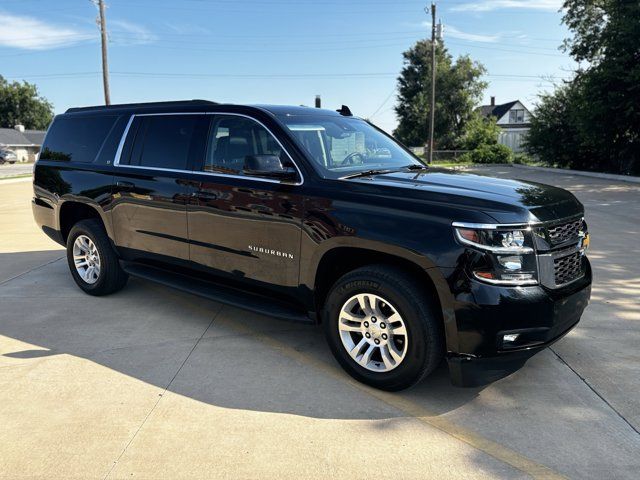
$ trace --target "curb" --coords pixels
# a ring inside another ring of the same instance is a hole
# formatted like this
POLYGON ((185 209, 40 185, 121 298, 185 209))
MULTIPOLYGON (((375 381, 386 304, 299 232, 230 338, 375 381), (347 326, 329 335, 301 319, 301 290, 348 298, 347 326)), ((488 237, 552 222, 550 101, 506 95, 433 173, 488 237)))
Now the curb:
POLYGON ((583 171, 545 167, 530 166, 526 165, 510 164, 511 167, 527 170, 540 171, 559 174, 582 176, 587 177, 612 180, 637 184, 640 184, 640 177, 605 173, 583 171))
POLYGON ((7 184, 23 182, 32 182, 33 180, 33 175, 26 177, 0 177, 0 185, 7 184))

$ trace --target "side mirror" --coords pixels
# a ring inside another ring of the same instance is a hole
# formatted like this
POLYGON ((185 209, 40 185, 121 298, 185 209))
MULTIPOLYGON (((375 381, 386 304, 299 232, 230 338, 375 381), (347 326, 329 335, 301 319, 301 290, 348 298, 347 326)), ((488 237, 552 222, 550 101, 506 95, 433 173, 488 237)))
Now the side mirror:
POLYGON ((284 166, 281 161, 279 156, 266 154, 268 155, 249 155, 245 157, 243 169, 243 173, 250 176, 258 176, 271 178, 284 181, 295 181, 297 177, 297 171, 292 166, 284 166))

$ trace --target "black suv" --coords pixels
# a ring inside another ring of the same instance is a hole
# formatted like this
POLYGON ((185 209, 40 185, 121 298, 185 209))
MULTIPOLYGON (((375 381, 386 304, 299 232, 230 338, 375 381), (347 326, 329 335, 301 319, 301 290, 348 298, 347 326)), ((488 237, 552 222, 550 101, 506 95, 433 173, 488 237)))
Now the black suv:
POLYGON ((522 365, 532 355, 560 338, 576 325, 590 297, 591 269, 584 253, 589 241, 582 205, 567 191, 545 185, 430 169, 394 139, 366 121, 352 116, 348 108, 332 111, 302 107, 225 105, 198 100, 71 109, 53 120, 35 168, 33 213, 45 233, 66 247, 70 272, 80 288, 92 295, 107 295, 122 288, 131 274, 235 306, 286 319, 323 324, 332 353, 347 372, 360 381, 389 391, 408 387, 430 373, 446 356, 454 384, 470 386, 494 380, 522 365))

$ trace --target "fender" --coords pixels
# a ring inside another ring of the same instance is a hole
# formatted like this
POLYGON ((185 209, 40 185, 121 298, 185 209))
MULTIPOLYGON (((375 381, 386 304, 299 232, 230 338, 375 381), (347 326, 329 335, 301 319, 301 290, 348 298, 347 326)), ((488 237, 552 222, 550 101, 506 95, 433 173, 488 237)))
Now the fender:
POLYGON ((438 299, 443 321, 447 351, 458 351, 458 336, 454 305, 454 300, 445 277, 441 269, 434 264, 429 258, 419 253, 400 246, 368 239, 354 237, 338 236, 329 239, 318 245, 309 261, 306 268, 300 268, 300 284, 308 286, 308 291, 315 291, 315 282, 318 269, 321 262, 325 255, 337 249, 348 248, 370 251, 374 254, 381 253, 401 258, 419 267, 428 276, 432 283, 438 299))
POLYGON ((114 239, 113 230, 110 212, 105 210, 101 204, 95 199, 83 196, 65 195, 57 204, 55 217, 56 223, 55 228, 59 231, 62 239, 62 224, 61 219, 65 205, 70 207, 70 204, 79 204, 93 209, 98 215, 105 227, 106 232, 112 243, 114 239))

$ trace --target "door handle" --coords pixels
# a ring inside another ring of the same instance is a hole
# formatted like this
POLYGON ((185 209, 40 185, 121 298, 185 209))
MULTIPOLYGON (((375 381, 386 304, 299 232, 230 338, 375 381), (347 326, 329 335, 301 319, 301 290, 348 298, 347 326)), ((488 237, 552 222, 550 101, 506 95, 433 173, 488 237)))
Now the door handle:
POLYGON ((122 189, 127 190, 131 190, 135 188, 135 184, 131 182, 125 181, 117 181, 116 184, 116 186, 122 189))
POLYGON ((196 198, 203 201, 211 200, 215 200, 219 197, 216 193, 212 193, 199 191, 195 191, 191 193, 191 198, 196 198))

